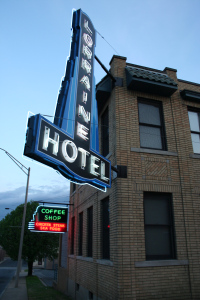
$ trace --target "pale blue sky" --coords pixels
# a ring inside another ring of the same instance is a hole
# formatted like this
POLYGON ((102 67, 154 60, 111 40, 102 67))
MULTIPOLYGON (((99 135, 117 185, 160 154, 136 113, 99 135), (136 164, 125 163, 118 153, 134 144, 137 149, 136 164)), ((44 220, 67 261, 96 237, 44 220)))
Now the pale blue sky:
MULTIPOLYGON (((73 8, 77 9, 81 8, 91 19, 96 29, 108 42, 108 43, 97 34, 96 54, 108 69, 113 54, 117 54, 127 57, 127 62, 162 70, 166 67, 177 68, 178 78, 194 82, 200 83, 200 32, 200 0, 126 0, 122 1, 106 0, 99 1, 91 0, 80 1, 76 0, 0 0, 0 101, 1 105, 0 114, 0 146, 9 152, 26 166, 31 168, 29 200, 44 200, 51 199, 58 202, 68 201, 69 182, 53 170, 27 159, 22 156, 24 144, 27 116, 29 111, 53 116, 61 80, 65 70, 66 59, 69 53, 71 32, 71 17, 73 8), (108 44, 116 49, 116 53, 108 44)), ((19 203, 24 203, 26 179, 26 175, 0 150, 0 220, 6 214, 5 207, 15 208, 19 203)), ((96 83, 106 74, 96 63, 95 68, 96 83)))

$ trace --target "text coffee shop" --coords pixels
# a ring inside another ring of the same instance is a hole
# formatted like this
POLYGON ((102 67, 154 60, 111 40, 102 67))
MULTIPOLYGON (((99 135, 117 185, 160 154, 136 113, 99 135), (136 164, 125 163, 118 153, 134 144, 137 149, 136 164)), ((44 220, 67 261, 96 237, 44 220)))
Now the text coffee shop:
MULTIPOLYGON (((57 170, 70 181, 70 198, 68 232, 60 234, 58 277, 56 285, 57 289, 76 299, 129 299, 133 300, 160 299, 200 299, 200 198, 200 84, 177 78, 177 70, 167 67, 163 70, 158 70, 128 62, 126 57, 114 55, 111 59, 109 71, 105 69, 105 76, 95 87, 94 76, 94 59, 100 60, 95 56, 95 28, 89 17, 81 9, 73 12, 72 27, 73 31, 70 56, 67 63, 66 70, 57 101, 54 124, 40 115, 31 116, 28 123, 28 133, 24 154, 57 170)), ((43 208, 39 208, 41 215, 50 215, 43 208)), ((56 212, 56 217, 64 217, 65 212, 56 212)), ((45 222, 37 220, 32 220, 33 231, 36 223, 45 222)), ((53 226, 61 229, 64 225, 53 226)), ((66 222, 59 219, 61 225, 66 222)))

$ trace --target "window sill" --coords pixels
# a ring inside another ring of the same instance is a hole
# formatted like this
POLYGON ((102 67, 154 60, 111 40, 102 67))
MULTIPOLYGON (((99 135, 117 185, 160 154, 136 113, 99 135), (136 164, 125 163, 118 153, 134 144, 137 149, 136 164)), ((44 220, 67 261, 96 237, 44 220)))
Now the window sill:
POLYGON ((89 262, 93 262, 93 258, 92 257, 88 257, 79 256, 75 257, 79 260, 88 261, 89 262))
POLYGON ((190 154, 190 158, 195 158, 200 159, 200 154, 190 154))
POLYGON ((147 261, 135 262, 135 267, 154 267, 171 266, 176 266, 189 265, 188 260, 156 260, 158 261, 154 260, 156 261, 147 261))
POLYGON ((131 146, 131 152, 145 153, 156 154, 162 155, 173 156, 177 156, 179 155, 175 152, 166 151, 162 150, 149 149, 143 148, 132 148, 131 146))
POLYGON ((98 259, 96 260, 98 264, 110 266, 113 266, 113 262, 109 260, 103 259, 98 259))

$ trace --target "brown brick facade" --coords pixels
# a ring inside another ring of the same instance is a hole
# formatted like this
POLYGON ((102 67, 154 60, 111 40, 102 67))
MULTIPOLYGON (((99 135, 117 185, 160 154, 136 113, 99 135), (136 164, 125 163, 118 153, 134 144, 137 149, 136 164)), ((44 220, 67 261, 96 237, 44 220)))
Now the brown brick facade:
POLYGON ((70 203, 75 205, 70 207, 69 221, 68 254, 66 276, 65 282, 67 291, 76 299, 129 299, 133 300, 156 299, 200 299, 200 258, 199 254, 200 244, 200 206, 199 202, 200 186, 199 182, 200 168, 200 155, 194 155, 193 151, 188 114, 188 106, 200 109, 200 102, 183 100, 179 92, 184 89, 200 92, 200 85, 177 79, 176 70, 167 68, 163 71, 178 84, 178 89, 170 96, 160 96, 156 94, 127 89, 125 72, 126 58, 114 56, 111 61, 111 72, 113 76, 123 78, 123 86, 115 86, 112 90, 111 94, 99 116, 99 138, 101 142, 101 116, 108 105, 109 112, 109 158, 112 166, 120 165, 127 166, 127 178, 117 178, 113 177, 112 186, 105 194, 89 186, 76 186, 76 192, 71 192, 70 203), (176 255, 175 259, 163 260, 146 260, 144 216, 144 192, 167 193, 171 195, 172 199, 176 255), (161 101, 162 104, 167 147, 166 151, 140 148, 138 105, 138 98, 161 101), (102 200, 109 196, 110 220, 110 260, 102 259, 102 200), (87 234, 87 209, 93 205, 93 252, 92 257, 87 257, 87 234), (79 215, 83 211, 83 256, 78 256, 79 232, 79 215), (71 243, 72 239, 71 224, 71 218, 75 216, 74 245, 74 254, 71 254, 71 243))

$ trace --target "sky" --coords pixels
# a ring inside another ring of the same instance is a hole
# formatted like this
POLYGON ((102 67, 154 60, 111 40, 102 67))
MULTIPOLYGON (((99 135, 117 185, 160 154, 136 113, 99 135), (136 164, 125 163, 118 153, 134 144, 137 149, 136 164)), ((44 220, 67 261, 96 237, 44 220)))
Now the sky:
MULTIPOLYGON (((52 116, 52 122, 61 81, 64 75, 67 58, 69 54, 71 35, 71 24, 72 10, 81 8, 89 17, 92 21, 97 33, 95 53, 108 70, 110 61, 113 55, 119 55, 127 58, 127 62, 160 70, 169 67, 176 69, 178 78, 193 82, 200 83, 200 32, 200 0, 126 0, 122 1, 114 0, 103 0, 99 1, 91 0, 0 0, 0 147, 8 152, 30 170, 30 178, 28 200, 67 203, 69 199, 69 181, 52 169, 27 158, 23 156, 28 112, 52 116)), ((7 155, 0 149, 0 221, 9 211, 4 208, 14 209, 20 204, 24 203, 27 177, 7 155)), ((97 84, 106 74, 96 61, 94 72, 97 84)))

